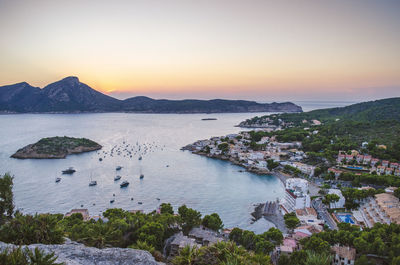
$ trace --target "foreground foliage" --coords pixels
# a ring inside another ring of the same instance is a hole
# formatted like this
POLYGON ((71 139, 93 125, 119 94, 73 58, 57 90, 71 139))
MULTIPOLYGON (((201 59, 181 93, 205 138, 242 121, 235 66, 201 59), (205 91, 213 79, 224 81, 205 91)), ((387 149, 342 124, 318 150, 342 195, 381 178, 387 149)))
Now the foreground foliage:
POLYGON ((179 255, 172 260, 172 264, 177 265, 248 265, 269 265, 271 264, 269 256, 261 254, 256 254, 253 252, 246 251, 246 249, 240 246, 238 246, 233 242, 220 242, 213 245, 205 247, 202 247, 198 249, 187 246, 180 251, 179 255))
POLYGON ((43 265, 61 265, 65 263, 56 263, 57 258, 54 253, 46 254, 42 251, 36 247, 33 252, 27 248, 21 249, 23 248, 16 248, 11 250, 7 249, 0 252, 0 265, 24 265, 28 264, 43 265))

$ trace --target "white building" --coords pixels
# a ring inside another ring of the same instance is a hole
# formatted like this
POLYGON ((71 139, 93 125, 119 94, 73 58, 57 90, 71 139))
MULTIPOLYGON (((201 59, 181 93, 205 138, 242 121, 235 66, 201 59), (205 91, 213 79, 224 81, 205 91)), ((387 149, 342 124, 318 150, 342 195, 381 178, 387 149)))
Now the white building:
POLYGON ((287 212, 293 212, 298 209, 303 209, 310 206, 311 201, 308 192, 308 181, 298 178, 291 178, 286 180, 286 184, 285 201, 283 205, 283 206, 287 212))
POLYGON ((345 199, 340 190, 338 189, 329 189, 328 192, 328 194, 335 194, 340 197, 339 201, 330 203, 330 207, 331 209, 340 208, 344 208, 345 203, 345 199))
POLYGON ((286 180, 286 189, 296 190, 294 189, 299 188, 300 188, 302 192, 307 194, 309 189, 309 182, 306 180, 299 178, 290 178, 286 180))

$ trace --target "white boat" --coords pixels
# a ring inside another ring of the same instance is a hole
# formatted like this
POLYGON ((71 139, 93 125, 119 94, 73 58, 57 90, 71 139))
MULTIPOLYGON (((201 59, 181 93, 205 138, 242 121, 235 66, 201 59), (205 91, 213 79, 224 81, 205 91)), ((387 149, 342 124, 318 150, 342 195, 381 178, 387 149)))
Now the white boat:
POLYGON ((123 181, 120 185, 121 188, 126 187, 130 184, 129 183, 128 181, 123 181))
POLYGON ((93 186, 97 185, 97 181, 90 181, 89 186, 93 186))

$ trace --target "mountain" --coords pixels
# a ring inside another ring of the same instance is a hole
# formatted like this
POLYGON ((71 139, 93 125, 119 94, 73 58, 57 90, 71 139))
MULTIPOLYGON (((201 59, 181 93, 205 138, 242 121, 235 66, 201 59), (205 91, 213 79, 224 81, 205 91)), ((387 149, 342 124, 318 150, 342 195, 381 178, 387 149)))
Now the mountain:
POLYGON ((79 112, 130 112, 153 113, 213 113, 236 112, 302 112, 301 107, 290 102, 266 104, 258 103, 253 101, 237 100, 224 100, 220 99, 210 100, 158 100, 145 97, 134 97, 123 100, 119 100, 101 93, 80 82, 78 78, 70 76, 48 85, 43 88, 34 87, 25 82, 0 87, 0 112, 8 112, 25 113, 34 112, 41 113, 60 112, 64 113, 79 112))
POLYGON ((166 99, 157 100, 146 97, 133 97, 123 101, 122 106, 125 111, 134 112, 165 113, 218 113, 241 112, 301 112, 302 108, 290 102, 280 103, 263 104, 252 101, 236 100, 224 100, 220 99, 208 100, 195 100, 191 99, 183 100, 164 100, 166 99))

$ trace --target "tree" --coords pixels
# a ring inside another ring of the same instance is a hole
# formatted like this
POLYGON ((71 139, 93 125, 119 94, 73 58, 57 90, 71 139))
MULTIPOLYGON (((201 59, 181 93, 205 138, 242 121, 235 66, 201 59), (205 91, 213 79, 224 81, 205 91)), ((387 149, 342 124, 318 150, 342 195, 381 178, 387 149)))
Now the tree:
POLYGON ((330 253, 328 252, 318 253, 311 251, 307 251, 307 259, 305 263, 305 265, 330 265, 332 260, 332 256, 328 254, 330 253))
POLYGON ((200 225, 201 223, 201 213, 193 209, 189 208, 185 205, 184 205, 178 208, 178 212, 181 218, 182 226, 184 233, 187 234, 192 228, 200 225))
POLYGON ((285 224, 289 229, 293 229, 297 227, 300 223, 300 221, 297 217, 295 213, 289 213, 284 215, 285 224))
POLYGON ((11 218, 13 214, 14 209, 13 198, 13 194, 12 190, 13 186, 13 179, 10 175, 10 174, 7 173, 0 177, 0 225, 2 225, 6 220, 11 218))
POLYGON ((366 255, 362 255, 357 259, 356 260, 354 265, 373 265, 373 263, 369 261, 369 260, 366 255))
POLYGON ((160 206, 160 210, 161 214, 174 214, 174 212, 173 208, 170 203, 162 203, 160 206))
POLYGON ((312 251, 316 253, 322 253, 324 252, 329 253, 330 249, 331 248, 329 243, 326 241, 318 237, 310 237, 306 242, 304 246, 304 249, 307 250, 312 251))
POLYGON ((324 204, 329 205, 331 204, 329 203, 334 203, 339 201, 340 199, 340 197, 336 194, 326 194, 323 200, 322 201, 324 204))
POLYGON ((267 166, 270 171, 279 166, 279 163, 278 162, 274 162, 274 160, 270 159, 268 159, 267 162, 267 166))
POLYGON ((223 228, 223 223, 218 214, 216 213, 214 213, 210 215, 207 215, 203 218, 202 225, 215 231, 218 231, 223 228))

